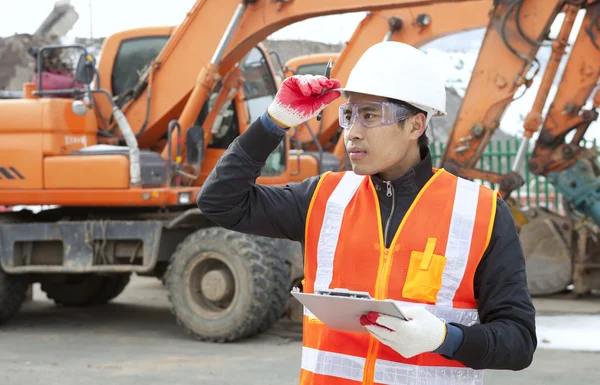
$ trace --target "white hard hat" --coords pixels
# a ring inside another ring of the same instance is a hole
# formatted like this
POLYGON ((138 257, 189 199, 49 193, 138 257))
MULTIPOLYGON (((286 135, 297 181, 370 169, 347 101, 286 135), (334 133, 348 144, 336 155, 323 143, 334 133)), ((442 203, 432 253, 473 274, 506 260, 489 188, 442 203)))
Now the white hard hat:
POLYGON ((424 52, 414 47, 404 43, 392 41, 384 41, 376 44, 367 49, 356 63, 349 76, 346 86, 338 90, 345 94, 352 92, 384 97, 399 100, 415 106, 427 112, 427 122, 432 117, 446 116, 446 98, 445 81, 433 59, 424 52))

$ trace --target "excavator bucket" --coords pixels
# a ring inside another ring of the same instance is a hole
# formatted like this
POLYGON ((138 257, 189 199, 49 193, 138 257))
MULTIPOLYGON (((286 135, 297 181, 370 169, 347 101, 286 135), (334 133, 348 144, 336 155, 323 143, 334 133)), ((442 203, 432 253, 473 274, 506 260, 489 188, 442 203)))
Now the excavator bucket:
POLYGON ((549 295, 563 292, 573 281, 573 226, 570 220, 539 207, 531 207, 521 210, 522 215, 527 218, 527 223, 520 227, 520 237, 526 262, 526 272, 529 289, 532 296, 549 295))

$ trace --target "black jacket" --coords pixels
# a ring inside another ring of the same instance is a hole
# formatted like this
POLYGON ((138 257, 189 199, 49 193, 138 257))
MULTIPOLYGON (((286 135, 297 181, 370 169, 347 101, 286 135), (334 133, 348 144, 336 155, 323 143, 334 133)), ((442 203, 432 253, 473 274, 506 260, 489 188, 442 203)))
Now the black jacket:
MULTIPOLYGON (((537 343, 535 328, 535 310, 527 287, 523 252, 509 207, 503 200, 498 199, 496 218, 490 243, 476 271, 474 279, 474 291, 477 299, 480 323, 469 327, 456 324, 464 332, 464 340, 452 358, 473 369, 502 369, 519 370, 530 366, 537 343)), ((299 183, 291 183, 284 187, 258 185, 254 184, 267 158, 280 142, 283 135, 268 131, 259 119, 252 124, 248 130, 231 144, 206 180, 196 201, 203 214, 220 226, 240 232, 299 241, 304 247, 304 230, 307 210, 313 193, 320 176, 313 176, 299 183)), ((380 200, 381 216, 384 226, 391 213, 390 233, 386 238, 387 247, 405 214, 418 192, 433 174, 431 158, 427 152, 422 155, 422 161, 400 178, 391 182, 394 190, 395 209, 391 214, 392 198, 387 196, 387 183, 377 176, 372 176, 380 200)))

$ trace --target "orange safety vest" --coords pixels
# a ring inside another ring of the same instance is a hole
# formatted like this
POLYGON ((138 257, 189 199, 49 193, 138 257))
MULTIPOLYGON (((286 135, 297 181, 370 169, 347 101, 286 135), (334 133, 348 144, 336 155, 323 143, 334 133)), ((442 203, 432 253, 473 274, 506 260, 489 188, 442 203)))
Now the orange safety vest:
MULTIPOLYGON (((477 303, 474 297, 473 280, 477 266, 487 247, 491 236, 498 193, 484 186, 455 176, 442 169, 433 169, 434 174, 418 194, 401 223, 389 248, 385 248, 377 193, 370 177, 357 175, 350 171, 323 174, 310 203, 305 230, 305 255, 303 293, 339 288, 369 292, 374 299, 393 299, 401 306, 423 306, 443 320, 468 325, 479 323, 477 303)), ((300 385, 384 384, 397 385, 415 383, 433 385, 456 384, 482 384, 483 372, 466 367, 457 361, 447 359, 438 354, 426 353, 407 359, 368 334, 330 330, 305 308, 303 319, 303 335, 300 385)))

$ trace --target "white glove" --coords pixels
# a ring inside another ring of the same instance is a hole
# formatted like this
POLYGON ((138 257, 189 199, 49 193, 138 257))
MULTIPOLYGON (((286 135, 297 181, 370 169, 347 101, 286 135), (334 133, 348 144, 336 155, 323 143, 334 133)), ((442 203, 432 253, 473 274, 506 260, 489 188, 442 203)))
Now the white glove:
POLYGON ((369 332, 382 343, 393 349, 405 358, 409 358, 427 352, 431 352, 437 349, 445 340, 447 331, 445 322, 436 317, 426 309, 422 307, 415 306, 401 309, 403 313, 408 319, 408 321, 378 313, 370 313, 366 316, 361 317, 361 324, 366 327, 369 332))

